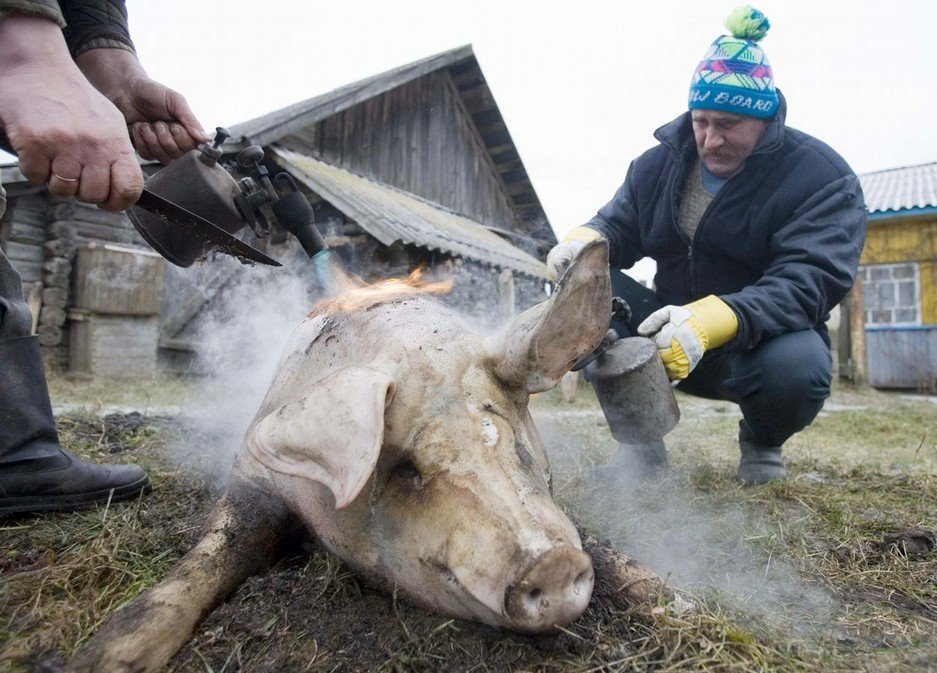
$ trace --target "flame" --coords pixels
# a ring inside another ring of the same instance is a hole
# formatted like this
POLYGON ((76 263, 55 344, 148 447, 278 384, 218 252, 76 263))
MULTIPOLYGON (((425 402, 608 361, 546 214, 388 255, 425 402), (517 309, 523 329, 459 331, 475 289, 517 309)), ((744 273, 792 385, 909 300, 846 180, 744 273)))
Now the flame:
POLYGON ((406 278, 391 278, 369 284, 359 277, 333 264, 331 272, 332 297, 317 301, 308 317, 316 315, 329 315, 340 312, 350 312, 394 298, 422 293, 436 295, 448 293, 452 288, 454 281, 450 278, 439 281, 423 281, 423 266, 417 267, 406 278))

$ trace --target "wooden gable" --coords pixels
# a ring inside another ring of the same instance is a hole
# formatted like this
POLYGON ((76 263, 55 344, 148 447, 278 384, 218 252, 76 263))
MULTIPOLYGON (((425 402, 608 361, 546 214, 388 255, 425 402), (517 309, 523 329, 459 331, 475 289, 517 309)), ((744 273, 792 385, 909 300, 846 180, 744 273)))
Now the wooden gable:
POLYGON ((522 226, 507 194, 506 188, 457 92, 448 72, 444 70, 430 73, 310 125, 280 140, 279 144, 424 198, 492 227, 512 230, 522 226))

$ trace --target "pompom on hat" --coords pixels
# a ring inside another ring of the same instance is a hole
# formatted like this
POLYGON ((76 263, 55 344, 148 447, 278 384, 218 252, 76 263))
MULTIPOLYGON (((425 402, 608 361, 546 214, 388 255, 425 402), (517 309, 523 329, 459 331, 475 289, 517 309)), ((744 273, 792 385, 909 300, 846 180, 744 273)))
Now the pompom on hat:
POLYGON ((764 52, 757 43, 767 34, 770 24, 768 20, 761 12, 749 5, 736 8, 724 22, 731 34, 721 36, 714 41, 693 74, 689 94, 689 109, 706 109, 723 111, 763 119, 774 118, 779 106, 779 99, 774 83, 771 67, 764 52))

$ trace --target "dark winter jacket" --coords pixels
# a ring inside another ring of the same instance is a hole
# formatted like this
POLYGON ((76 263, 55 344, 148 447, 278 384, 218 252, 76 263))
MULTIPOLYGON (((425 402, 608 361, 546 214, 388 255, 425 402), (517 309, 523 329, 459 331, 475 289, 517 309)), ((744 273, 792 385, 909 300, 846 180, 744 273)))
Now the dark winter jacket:
POLYGON ((624 183, 612 199, 587 225, 609 238, 611 268, 628 268, 646 255, 657 261, 656 291, 663 303, 681 305, 714 293, 732 307, 739 320, 738 336, 724 347, 731 350, 750 349, 764 339, 799 330, 816 329, 829 345, 826 323, 831 309, 841 301, 853 284, 865 235, 866 209, 857 176, 834 150, 815 138, 784 125, 786 105, 782 97, 778 117, 771 122, 741 171, 724 184, 701 218, 692 242, 678 225, 679 205, 696 150, 689 112, 654 132, 661 144, 639 156, 631 165, 624 183))
POLYGON ((134 47, 130 37, 127 22, 127 13, 124 0, 0 0, 0 18, 11 12, 23 12, 45 17, 56 22, 63 30, 66 41, 73 58, 89 49, 102 48, 120 48, 134 52, 134 47))

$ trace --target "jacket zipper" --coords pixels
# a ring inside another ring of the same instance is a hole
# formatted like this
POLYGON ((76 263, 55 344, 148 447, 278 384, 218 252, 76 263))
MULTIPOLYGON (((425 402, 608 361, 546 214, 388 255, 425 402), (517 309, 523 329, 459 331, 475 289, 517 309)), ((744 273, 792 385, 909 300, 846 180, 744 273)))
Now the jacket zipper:
MULTIPOLYGON (((688 283, 691 297, 695 300, 697 291, 696 285, 695 261, 693 257, 693 249, 702 228, 708 217, 714 210, 719 200, 723 195, 730 182, 741 172, 729 177, 719 190, 702 215, 695 231, 692 239, 690 239, 680 230, 683 235, 688 241, 688 247, 687 254, 689 282, 688 283)), ((676 228, 680 229, 678 223, 676 228)))
MULTIPOLYGON (((670 197, 671 198, 672 226, 678 237, 686 243, 687 247, 688 273, 687 283, 692 297, 693 275, 693 265, 692 261, 693 241, 690 239, 679 225, 679 208, 680 204, 676 195, 677 177, 681 173, 678 169, 671 179, 669 187, 670 197)), ((686 187, 685 181, 683 187, 684 191, 686 187)))

